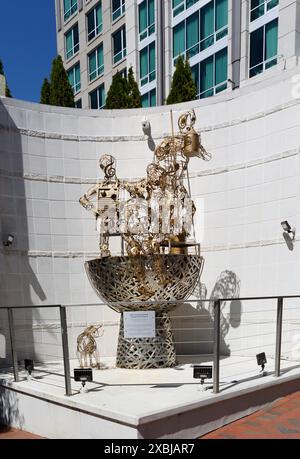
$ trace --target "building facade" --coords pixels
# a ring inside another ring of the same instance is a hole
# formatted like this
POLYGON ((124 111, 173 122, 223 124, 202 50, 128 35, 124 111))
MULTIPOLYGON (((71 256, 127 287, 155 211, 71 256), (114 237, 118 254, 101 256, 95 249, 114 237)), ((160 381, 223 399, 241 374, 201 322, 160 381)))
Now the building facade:
POLYGON ((57 38, 58 52, 62 57, 75 94, 76 107, 100 109, 104 107, 106 96, 114 74, 119 71, 125 73, 132 66, 141 91, 143 107, 163 105, 169 93, 176 60, 179 55, 188 56, 197 89, 197 98, 206 98, 226 90, 230 91, 237 88, 249 79, 261 74, 284 60, 284 65, 289 56, 280 48, 288 46, 290 55, 295 55, 294 44, 289 38, 296 40, 295 35, 287 37, 285 31, 287 25, 285 20, 287 4, 282 0, 167 0, 163 2, 156 0, 56 0, 57 38))

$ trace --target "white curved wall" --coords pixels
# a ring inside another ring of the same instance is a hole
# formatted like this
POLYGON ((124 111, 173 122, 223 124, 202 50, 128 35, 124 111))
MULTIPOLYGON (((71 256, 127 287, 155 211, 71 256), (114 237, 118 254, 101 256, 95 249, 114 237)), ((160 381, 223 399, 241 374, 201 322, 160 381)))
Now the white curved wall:
MULTIPOLYGON (((170 131, 170 107, 125 111, 83 111, 49 107, 2 98, 0 102, 0 179, 1 237, 12 232, 16 237, 14 245, 8 249, 0 248, 1 284, 1 305, 93 303, 98 301, 87 280, 83 265, 84 260, 97 255, 97 236, 92 218, 78 203, 78 199, 98 176, 97 161, 102 153, 109 153, 117 158, 118 176, 135 178, 143 176, 153 154, 141 129, 141 122, 146 118, 150 121, 153 139, 156 144, 170 131)), ((299 237, 296 233, 295 245, 289 249, 283 237, 280 221, 287 220, 300 231, 300 166, 299 152, 300 140, 300 100, 292 97, 292 76, 296 70, 270 72, 270 78, 257 78, 242 89, 226 93, 209 100, 190 103, 172 107, 175 121, 186 108, 195 108, 197 118, 196 129, 202 131, 202 143, 212 155, 210 163, 192 159, 190 167, 192 194, 204 204, 204 236, 202 242, 202 252, 206 260, 202 281, 206 287, 208 297, 217 291, 230 296, 233 287, 220 281, 220 274, 230 270, 240 282, 239 296, 280 295, 299 294, 299 237)), ((101 319, 107 322, 103 354, 114 354, 116 326, 112 326, 118 318, 107 308, 102 308, 101 319)), ((242 327, 231 327, 227 324, 226 332, 236 340, 242 327)), ((86 320, 81 309, 70 314, 70 321, 86 320)), ((89 320, 99 320, 99 310, 89 308, 89 320)), ((43 321, 53 320, 53 313, 44 312, 43 321)), ((50 342, 41 342, 41 349, 49 349, 50 342)))

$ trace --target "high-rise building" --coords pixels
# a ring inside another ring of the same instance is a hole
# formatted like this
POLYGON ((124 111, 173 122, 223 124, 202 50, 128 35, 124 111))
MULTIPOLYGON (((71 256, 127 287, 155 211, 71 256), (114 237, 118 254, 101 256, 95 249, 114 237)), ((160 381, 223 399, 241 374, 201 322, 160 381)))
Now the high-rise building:
POLYGON ((129 67, 132 66, 142 94, 142 103, 144 107, 159 105, 163 104, 168 95, 176 62, 179 55, 188 56, 196 86, 198 98, 210 97, 223 91, 236 89, 247 80, 265 72, 280 61, 279 57, 286 57, 279 51, 279 24, 281 13, 281 6, 279 0, 131 0, 56 0, 57 39, 58 51, 62 58, 75 94, 76 107, 102 109, 114 74, 118 71, 126 73, 129 67))

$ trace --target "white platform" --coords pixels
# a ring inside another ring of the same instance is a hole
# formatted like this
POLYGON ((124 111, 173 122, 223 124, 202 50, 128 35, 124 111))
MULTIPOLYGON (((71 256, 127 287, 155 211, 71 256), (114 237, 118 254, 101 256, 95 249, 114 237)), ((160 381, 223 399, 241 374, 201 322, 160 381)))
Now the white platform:
MULTIPOLYGON (((193 379, 193 371, 190 363, 182 363, 173 369, 149 370, 127 370, 114 368, 111 360, 103 361, 103 369, 94 372, 94 383, 88 383, 89 393, 79 394, 80 383, 72 382, 73 397, 64 396, 64 384, 62 363, 39 365, 34 373, 35 380, 14 383, 11 370, 2 370, 0 377, 0 384, 7 389, 1 394, 4 402, 10 405, 12 425, 49 438, 196 438, 205 433, 242 417, 258 409, 268 402, 300 388, 300 362, 292 362, 282 361, 282 376, 276 378, 272 374, 259 378, 255 359, 235 356, 221 359, 221 392, 216 395, 209 390, 202 393, 199 389, 199 383, 193 379)), ((209 363, 210 357, 202 357, 197 359, 193 358, 193 363, 209 363)), ((266 370, 271 373, 274 369, 274 361, 269 361, 266 370)), ((20 371, 20 376, 25 379, 25 371, 20 371)), ((72 367, 77 366, 77 362, 73 361, 72 367)))

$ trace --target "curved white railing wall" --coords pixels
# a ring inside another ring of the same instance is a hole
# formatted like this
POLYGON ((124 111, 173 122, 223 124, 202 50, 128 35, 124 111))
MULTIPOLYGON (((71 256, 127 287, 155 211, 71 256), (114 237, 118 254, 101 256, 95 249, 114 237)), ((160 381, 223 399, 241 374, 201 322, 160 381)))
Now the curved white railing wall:
MULTIPOLYGON (((204 226, 202 252, 206 260, 202 278, 202 290, 208 298, 217 294, 230 296, 234 290, 241 296, 299 294, 299 234, 293 244, 283 237, 280 222, 286 220, 300 231, 300 99, 294 98, 292 78, 294 71, 290 73, 281 71, 272 73, 270 78, 253 80, 247 87, 206 100, 169 107, 124 111, 87 111, 49 107, 7 99, 0 99, 0 174, 1 236, 4 240, 9 232, 15 235, 14 244, 8 248, 0 247, 1 285, 1 305, 68 303, 93 303, 99 301, 89 284, 84 271, 83 260, 97 256, 98 241, 93 218, 78 203, 78 199, 100 174, 97 164, 100 154, 109 153, 117 159, 118 176, 136 178, 144 176, 147 165, 153 157, 153 146, 171 131, 170 112, 172 107, 175 121, 187 108, 195 108, 197 118, 196 129, 201 131, 202 143, 212 156, 210 163, 193 158, 190 164, 190 177, 193 197, 200 203, 204 226), (151 140, 144 136, 141 122, 146 119, 151 123, 151 140)), ((96 309, 89 308, 89 320, 104 320, 107 324, 104 353, 110 354, 115 337, 115 316, 108 308, 96 309)), ((79 319, 73 311, 70 321, 79 319)))

